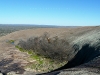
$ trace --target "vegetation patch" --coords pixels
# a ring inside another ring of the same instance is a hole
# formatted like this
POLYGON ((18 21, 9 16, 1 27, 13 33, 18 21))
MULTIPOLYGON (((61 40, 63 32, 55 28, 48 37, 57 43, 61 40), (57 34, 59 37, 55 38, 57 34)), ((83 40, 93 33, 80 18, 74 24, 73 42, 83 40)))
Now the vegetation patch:
POLYGON ((9 43, 14 43, 14 40, 9 40, 9 43))
POLYGON ((22 48, 21 48, 18 46, 15 47, 18 49, 22 52, 27 52, 30 56, 31 57, 27 60, 32 61, 34 62, 30 62, 25 68, 28 68, 33 69, 40 72, 45 72, 53 70, 62 66, 67 62, 65 62, 59 63, 55 61, 48 58, 42 57, 44 56, 37 55, 37 54, 32 51, 34 50, 26 50, 22 48))
POLYGON ((15 40, 8 40, 5 42, 12 44, 14 44, 15 40))
POLYGON ((68 60, 69 60, 70 53, 72 50, 72 48, 68 41, 65 39, 61 39, 57 37, 59 36, 57 36, 50 38, 50 35, 47 33, 43 33, 45 34, 39 37, 32 37, 28 39, 26 40, 28 41, 22 41, 24 40, 19 41, 18 46, 26 50, 31 50, 36 54, 44 57, 47 58, 51 59, 55 61, 62 62, 68 60))
POLYGON ((58 68, 62 66, 66 63, 68 63, 66 62, 70 59, 69 55, 70 57, 70 53, 72 49, 72 48, 66 39, 61 39, 57 37, 59 36, 57 36, 50 38, 50 35, 47 33, 43 33, 45 34, 39 37, 32 37, 28 39, 26 40, 28 41, 22 41, 24 40, 19 41, 18 45, 15 47, 17 48, 21 51, 24 52, 28 52, 26 53, 30 54, 30 58, 33 58, 30 60, 36 60, 28 65, 26 66, 29 67, 38 71, 40 70, 43 71, 50 71, 54 69, 58 68))

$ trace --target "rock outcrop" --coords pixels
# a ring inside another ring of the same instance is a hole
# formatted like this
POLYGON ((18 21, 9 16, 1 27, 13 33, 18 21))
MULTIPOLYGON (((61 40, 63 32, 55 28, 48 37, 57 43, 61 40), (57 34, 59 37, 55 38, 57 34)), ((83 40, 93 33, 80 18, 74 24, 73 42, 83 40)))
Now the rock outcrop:
POLYGON ((29 31, 24 30, 22 31, 18 31, 2 37, 0 39, 0 71, 0 75, 100 75, 100 28, 99 26, 97 27, 85 27, 73 29, 68 28, 70 29, 63 28, 65 29, 60 29, 60 28, 55 30, 54 28, 50 29, 45 29, 45 28, 33 30, 27 30, 29 31), (20 52, 19 50, 14 47, 16 46, 11 45, 6 43, 6 40, 17 40, 17 41, 21 38, 25 38, 25 39, 31 36, 41 35, 46 31, 48 31, 49 34, 53 36, 58 35, 56 36, 63 37, 69 39, 70 43, 73 47, 74 49, 71 53, 71 58, 68 63, 61 67, 57 69, 50 72, 46 73, 39 74, 34 72, 35 71, 29 71, 25 70, 24 66, 27 65, 28 61, 27 60, 29 56, 28 55, 28 54, 20 52), (32 35, 33 34, 35 35, 32 35))
POLYGON ((70 43, 73 45, 74 51, 70 54, 74 56, 69 62, 60 68, 57 69, 50 72, 41 74, 36 74, 39 75, 100 75, 100 27, 98 28, 97 28, 91 31, 86 33, 79 37, 75 37, 75 40, 70 43))

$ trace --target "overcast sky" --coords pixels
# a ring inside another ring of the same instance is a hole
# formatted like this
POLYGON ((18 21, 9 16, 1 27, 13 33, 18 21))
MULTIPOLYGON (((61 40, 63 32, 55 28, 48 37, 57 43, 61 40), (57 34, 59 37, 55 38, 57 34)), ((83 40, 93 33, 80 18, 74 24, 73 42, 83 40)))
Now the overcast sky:
POLYGON ((59 25, 63 26, 61 25, 68 26, 87 26, 85 25, 89 26, 92 25, 90 26, 100 25, 100 0, 0 0, 0 24, 37 24, 42 25, 40 24, 45 25, 59 25))

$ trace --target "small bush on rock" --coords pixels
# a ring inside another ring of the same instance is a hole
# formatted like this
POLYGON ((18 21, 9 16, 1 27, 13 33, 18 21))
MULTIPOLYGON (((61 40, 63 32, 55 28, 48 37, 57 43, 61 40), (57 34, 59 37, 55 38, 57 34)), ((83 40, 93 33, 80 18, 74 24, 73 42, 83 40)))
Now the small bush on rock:
POLYGON ((28 41, 22 41, 24 40, 19 41, 18 46, 19 46, 24 49, 27 50, 31 50, 37 54, 38 55, 43 56, 47 58, 51 58, 50 59, 62 62, 62 61, 66 61, 70 53, 70 51, 72 48, 66 39, 61 39, 57 37, 59 36, 57 36, 50 38, 50 35, 47 33, 43 33, 45 34, 39 37, 36 37, 32 38, 32 37, 28 39, 26 40, 28 41))

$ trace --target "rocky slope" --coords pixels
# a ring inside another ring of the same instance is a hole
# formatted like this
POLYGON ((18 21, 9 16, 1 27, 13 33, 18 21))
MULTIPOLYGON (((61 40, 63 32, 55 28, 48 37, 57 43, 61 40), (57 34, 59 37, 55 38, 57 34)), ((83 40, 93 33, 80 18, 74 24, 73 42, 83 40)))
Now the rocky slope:
POLYGON ((72 56, 74 54, 75 56, 66 64, 62 67, 53 71, 48 73, 40 74, 38 75, 99 75, 100 73, 100 27, 96 28, 95 28, 91 31, 85 33, 80 36, 76 37, 75 38, 71 43, 73 46, 75 50, 72 52, 72 56))
POLYGON ((31 62, 34 63, 34 61, 28 60, 26 59, 29 59, 29 55, 27 53, 21 52, 17 49, 15 48, 15 44, 21 39, 26 39, 33 36, 40 36, 45 32, 47 32, 52 36, 50 37, 57 36, 61 38, 66 38, 75 49, 76 50, 72 52, 72 54, 74 57, 64 66, 53 72, 47 73, 44 74, 47 75, 76 75, 81 75, 85 74, 90 75, 98 75, 100 74, 99 67, 100 63, 99 65, 100 45, 100 27, 81 27, 77 28, 45 28, 33 29, 18 31, 14 32, 2 37, 0 37, 0 69, 1 73, 5 73, 5 75, 35 75, 40 73, 36 73, 36 71, 35 70, 25 69, 24 67, 31 62), (14 44, 8 43, 9 40, 14 40, 15 42, 14 44))

